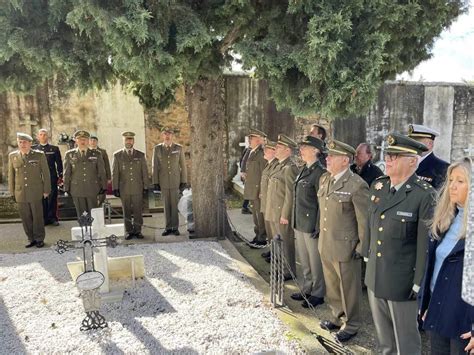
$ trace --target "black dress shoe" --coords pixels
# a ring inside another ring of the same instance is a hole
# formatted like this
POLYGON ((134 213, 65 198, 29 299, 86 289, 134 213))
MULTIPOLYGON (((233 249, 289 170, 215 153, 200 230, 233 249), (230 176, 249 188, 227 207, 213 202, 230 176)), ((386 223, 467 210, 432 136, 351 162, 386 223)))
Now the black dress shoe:
POLYGON ((271 263, 271 256, 270 256, 266 258, 265 257, 265 261, 268 263, 271 263))
POLYGON ((144 239, 144 237, 142 233, 140 232, 138 233, 135 234, 135 235, 137 239, 144 239))
POLYGON ((269 251, 267 252, 265 252, 260 255, 264 258, 267 258, 271 256, 271 252, 269 251))
POLYGON ((321 321, 320 324, 321 328, 332 331, 332 330, 336 330, 340 329, 340 326, 337 325, 328 320, 323 320, 325 321, 321 321))
POLYGON ((285 276, 284 276, 283 280, 286 281, 288 281, 292 280, 292 277, 289 275, 285 276))
POLYGON ((241 213, 244 214, 252 214, 252 212, 247 208, 242 208, 241 213))
POLYGON ((176 236, 179 236, 180 234, 180 233, 178 229, 174 229, 176 230, 173 230, 173 234, 176 236))
POLYGON ((341 330, 334 334, 334 335, 337 340, 341 342, 345 342, 349 340, 356 335, 357 335, 357 332, 352 334, 349 333, 343 330, 341 330))
POLYGON ((30 248, 36 245, 38 243, 34 240, 32 241, 28 244, 24 247, 26 248, 30 248))
POLYGON ((51 224, 54 226, 58 226, 61 224, 57 221, 53 221, 51 224))
POLYGON ((127 233, 125 237, 125 240, 131 240, 133 238, 134 234, 132 233, 127 233))
POLYGON ((44 247, 45 243, 42 241, 38 241, 37 243, 36 241, 36 246, 37 248, 41 248, 44 247))
POLYGON ((162 236, 166 236, 172 233, 172 231, 170 230, 165 230, 162 232, 162 236))
MULTIPOLYGON (((298 301, 303 301, 304 299, 303 295, 301 293, 297 292, 298 293, 294 293, 290 296, 291 298, 292 299, 298 301)), ((307 294, 306 295, 305 293, 305 297, 308 298, 311 296, 307 294)))
POLYGON ((324 303, 324 298, 322 298, 314 296, 310 296, 309 298, 308 296, 308 301, 304 300, 302 304, 302 307, 305 308, 309 308, 308 302, 312 307, 315 307, 324 303))

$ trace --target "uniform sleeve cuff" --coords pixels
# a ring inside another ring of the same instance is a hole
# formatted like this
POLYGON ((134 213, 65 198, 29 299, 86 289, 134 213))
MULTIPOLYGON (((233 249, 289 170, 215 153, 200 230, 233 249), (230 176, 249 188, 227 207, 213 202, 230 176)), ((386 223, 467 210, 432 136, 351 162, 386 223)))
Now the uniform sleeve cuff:
POLYGON ((412 288, 414 292, 419 293, 420 287, 421 286, 419 286, 415 284, 414 284, 412 288))

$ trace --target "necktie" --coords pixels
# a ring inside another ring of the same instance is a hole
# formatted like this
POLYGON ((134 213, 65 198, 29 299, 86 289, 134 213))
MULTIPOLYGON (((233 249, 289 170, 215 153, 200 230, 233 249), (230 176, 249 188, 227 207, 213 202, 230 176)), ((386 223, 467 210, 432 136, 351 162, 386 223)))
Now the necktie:
POLYGON ((131 158, 132 156, 132 152, 133 151, 129 150, 126 152, 128 153, 128 157, 131 158))
POLYGON ((390 198, 391 198, 395 195, 396 191, 397 191, 395 187, 391 187, 390 190, 390 198))

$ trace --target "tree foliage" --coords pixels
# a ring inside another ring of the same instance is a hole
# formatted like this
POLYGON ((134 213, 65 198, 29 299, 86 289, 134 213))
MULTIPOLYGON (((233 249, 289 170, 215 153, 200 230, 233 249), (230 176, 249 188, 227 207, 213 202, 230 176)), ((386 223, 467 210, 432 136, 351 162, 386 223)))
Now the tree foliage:
POLYGON ((0 90, 27 91, 57 75, 65 78, 71 88, 87 89, 93 87, 103 88, 118 81, 131 88, 145 106, 164 107, 173 100, 176 88, 183 84, 191 85, 201 78, 216 78, 230 65, 233 53, 240 53, 244 68, 255 70, 255 76, 268 80, 272 95, 278 106, 288 108, 297 114, 318 113, 328 116, 342 116, 363 111, 369 107, 381 83, 429 58, 434 39, 467 8, 467 2, 460 0, 418 0, 406 1, 384 0, 298 0, 285 1, 251 0, 0 0, 0 90))

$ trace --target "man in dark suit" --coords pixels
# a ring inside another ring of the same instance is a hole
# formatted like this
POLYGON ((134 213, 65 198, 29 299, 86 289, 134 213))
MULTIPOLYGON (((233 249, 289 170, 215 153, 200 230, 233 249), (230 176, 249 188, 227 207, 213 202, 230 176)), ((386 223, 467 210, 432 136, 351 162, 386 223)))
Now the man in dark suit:
POLYGON ((439 135, 439 132, 426 126, 415 124, 409 124, 408 136, 425 145, 429 149, 422 154, 416 173, 420 179, 429 183, 438 191, 443 185, 449 163, 437 157, 433 152, 435 138, 439 135))
POLYGON ((377 336, 378 354, 421 354, 421 341, 417 326, 417 304, 416 299, 424 272, 429 231, 427 223, 431 218, 435 192, 431 185, 423 181, 415 174, 419 155, 427 150, 426 146, 406 136, 396 133, 387 136, 388 147, 385 149, 386 175, 376 179, 370 188, 369 217, 369 237, 363 248, 363 255, 367 265, 365 281, 368 291, 368 297, 377 336))
POLYGON ((319 230, 319 211, 317 194, 321 175, 325 173, 325 169, 321 165, 318 160, 318 156, 325 146, 322 140, 311 136, 306 136, 299 144, 300 154, 302 159, 305 163, 298 174, 294 183, 293 224, 296 246, 297 251, 303 274, 303 279, 301 283, 301 289, 307 300, 304 300, 303 295, 299 293, 291 294, 292 299, 303 301, 302 306, 309 309, 308 303, 314 307, 324 303, 325 287, 321 258, 318 248, 319 230))
POLYGON ((351 165, 351 170, 360 176, 367 184, 370 187, 373 181, 384 173, 377 166, 373 164, 372 159, 372 152, 369 143, 360 143, 356 150, 355 159, 355 163, 351 165))
POLYGON ((32 146, 32 149, 41 151, 45 154, 49 168, 51 185, 51 192, 48 197, 43 198, 43 214, 44 224, 47 225, 51 224, 55 226, 59 226, 58 215, 58 207, 57 203, 58 199, 58 185, 62 183, 63 175, 63 167, 61 155, 59 147, 49 144, 49 134, 47 129, 42 128, 38 132, 37 137, 39 144, 32 146))

